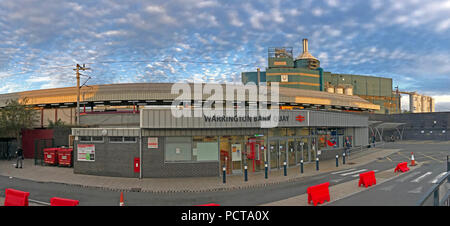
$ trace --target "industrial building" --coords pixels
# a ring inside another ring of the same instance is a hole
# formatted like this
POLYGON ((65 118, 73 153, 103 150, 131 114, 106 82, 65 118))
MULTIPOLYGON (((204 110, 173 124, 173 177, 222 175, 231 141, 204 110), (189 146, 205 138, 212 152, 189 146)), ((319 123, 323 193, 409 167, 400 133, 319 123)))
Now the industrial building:
MULTIPOLYGON (((348 95, 355 95, 381 107, 373 113, 384 114, 396 114, 401 113, 400 92, 393 92, 393 87, 392 78, 347 74, 341 74, 324 71, 320 66, 320 61, 311 54, 308 49, 308 40, 303 38, 303 52, 294 59, 291 47, 281 47, 269 48, 268 53, 268 66, 264 72, 259 69, 255 72, 241 72, 242 82, 245 84, 252 82, 259 84, 265 83, 269 86, 273 82, 279 82, 279 86, 300 89, 319 91, 348 95)), ((431 97, 426 97, 427 104, 417 105, 417 101, 411 101, 412 105, 415 110, 410 112, 434 112, 434 101, 431 97)), ((422 97, 415 94, 412 98, 415 100, 422 97)), ((422 103, 422 98, 419 102, 422 103)))

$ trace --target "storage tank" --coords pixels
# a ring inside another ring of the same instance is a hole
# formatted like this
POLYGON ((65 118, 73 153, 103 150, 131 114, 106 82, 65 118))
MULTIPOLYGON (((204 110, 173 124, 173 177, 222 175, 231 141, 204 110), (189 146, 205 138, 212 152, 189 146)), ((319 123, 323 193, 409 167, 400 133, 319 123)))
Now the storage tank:
POLYGON ((335 89, 334 86, 328 86, 326 90, 327 90, 328 93, 335 93, 335 89))
POLYGON ((345 95, 353 95, 353 87, 349 86, 347 87, 345 87, 344 92, 345 95))

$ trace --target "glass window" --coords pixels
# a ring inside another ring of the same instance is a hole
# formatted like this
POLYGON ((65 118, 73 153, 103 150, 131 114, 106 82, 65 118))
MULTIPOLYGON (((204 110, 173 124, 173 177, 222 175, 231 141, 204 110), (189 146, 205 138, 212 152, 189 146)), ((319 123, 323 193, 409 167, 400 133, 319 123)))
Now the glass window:
POLYGON ((198 161, 218 161, 219 156, 219 152, 218 143, 217 137, 213 136, 205 136, 207 137, 199 136, 194 136, 193 139, 193 147, 192 152, 193 156, 193 160, 198 161))
POLYGON ((124 142, 133 143, 137 142, 137 141, 136 137, 132 137, 126 136, 122 138, 124 139, 123 140, 124 142))
POLYGON ((109 137, 109 142, 112 143, 118 143, 122 142, 123 137, 119 136, 112 136, 114 137, 109 137))
POLYGON ((103 142, 103 137, 101 136, 92 136, 92 142, 103 142))
POLYGON ((91 137, 89 136, 80 136, 79 139, 81 142, 90 142, 91 141, 91 137))
POLYGON ((166 137, 165 150, 165 161, 173 162, 174 161, 192 161, 192 138, 190 137, 166 137))

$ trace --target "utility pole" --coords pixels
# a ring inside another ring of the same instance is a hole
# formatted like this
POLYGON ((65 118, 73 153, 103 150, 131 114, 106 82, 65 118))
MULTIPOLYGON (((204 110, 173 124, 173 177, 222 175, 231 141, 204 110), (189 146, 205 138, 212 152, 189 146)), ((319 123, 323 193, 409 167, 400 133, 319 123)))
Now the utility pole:
POLYGON ((76 66, 76 67, 77 68, 72 70, 76 71, 77 87, 77 106, 76 110, 77 124, 78 126, 80 123, 80 72, 78 71, 82 70, 84 71, 86 70, 90 70, 90 68, 86 68, 84 64, 83 64, 82 68, 78 63, 76 66))

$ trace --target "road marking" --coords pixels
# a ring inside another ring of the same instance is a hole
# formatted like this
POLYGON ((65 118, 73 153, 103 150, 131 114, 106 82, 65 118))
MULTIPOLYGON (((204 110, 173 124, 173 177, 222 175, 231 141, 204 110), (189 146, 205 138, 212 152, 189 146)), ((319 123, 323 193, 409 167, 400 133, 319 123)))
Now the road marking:
POLYGON ((430 156, 428 156, 424 154, 421 154, 424 156, 431 159, 439 162, 444 162, 442 161, 437 159, 430 156))
POLYGON ((389 186, 387 186, 380 189, 380 190, 387 191, 391 191, 395 186, 395 184, 389 186))
POLYGON ((393 162, 389 157, 385 157, 390 161, 393 162))
POLYGON ((419 177, 414 180, 410 181, 413 182, 418 182, 427 176, 432 174, 432 172, 428 172, 423 175, 419 177))
POLYGON ((421 186, 413 190, 407 192, 410 193, 421 193, 422 192, 422 188, 424 187, 421 186))
POLYGON ((344 176, 345 176, 353 174, 360 172, 367 171, 367 169, 361 169, 363 170, 359 170, 347 173, 341 174, 339 175, 344 176))
POLYGON ((411 174, 397 180, 399 182, 403 182, 412 177, 420 173, 420 171, 416 171, 418 172, 412 172, 411 174))
POLYGON ((437 183, 438 180, 444 176, 447 172, 442 172, 442 173, 438 175, 438 176, 434 178, 435 179, 429 182, 434 184, 437 183))
POLYGON ((356 169, 352 168, 350 169, 349 169, 341 171, 330 173, 333 174, 337 174, 350 171, 355 170, 356 169))
MULTIPOLYGON (((355 174, 357 175, 353 175, 352 177, 359 177, 359 174, 355 174)), ((377 170, 373 170, 375 173, 379 171, 377 170)))

